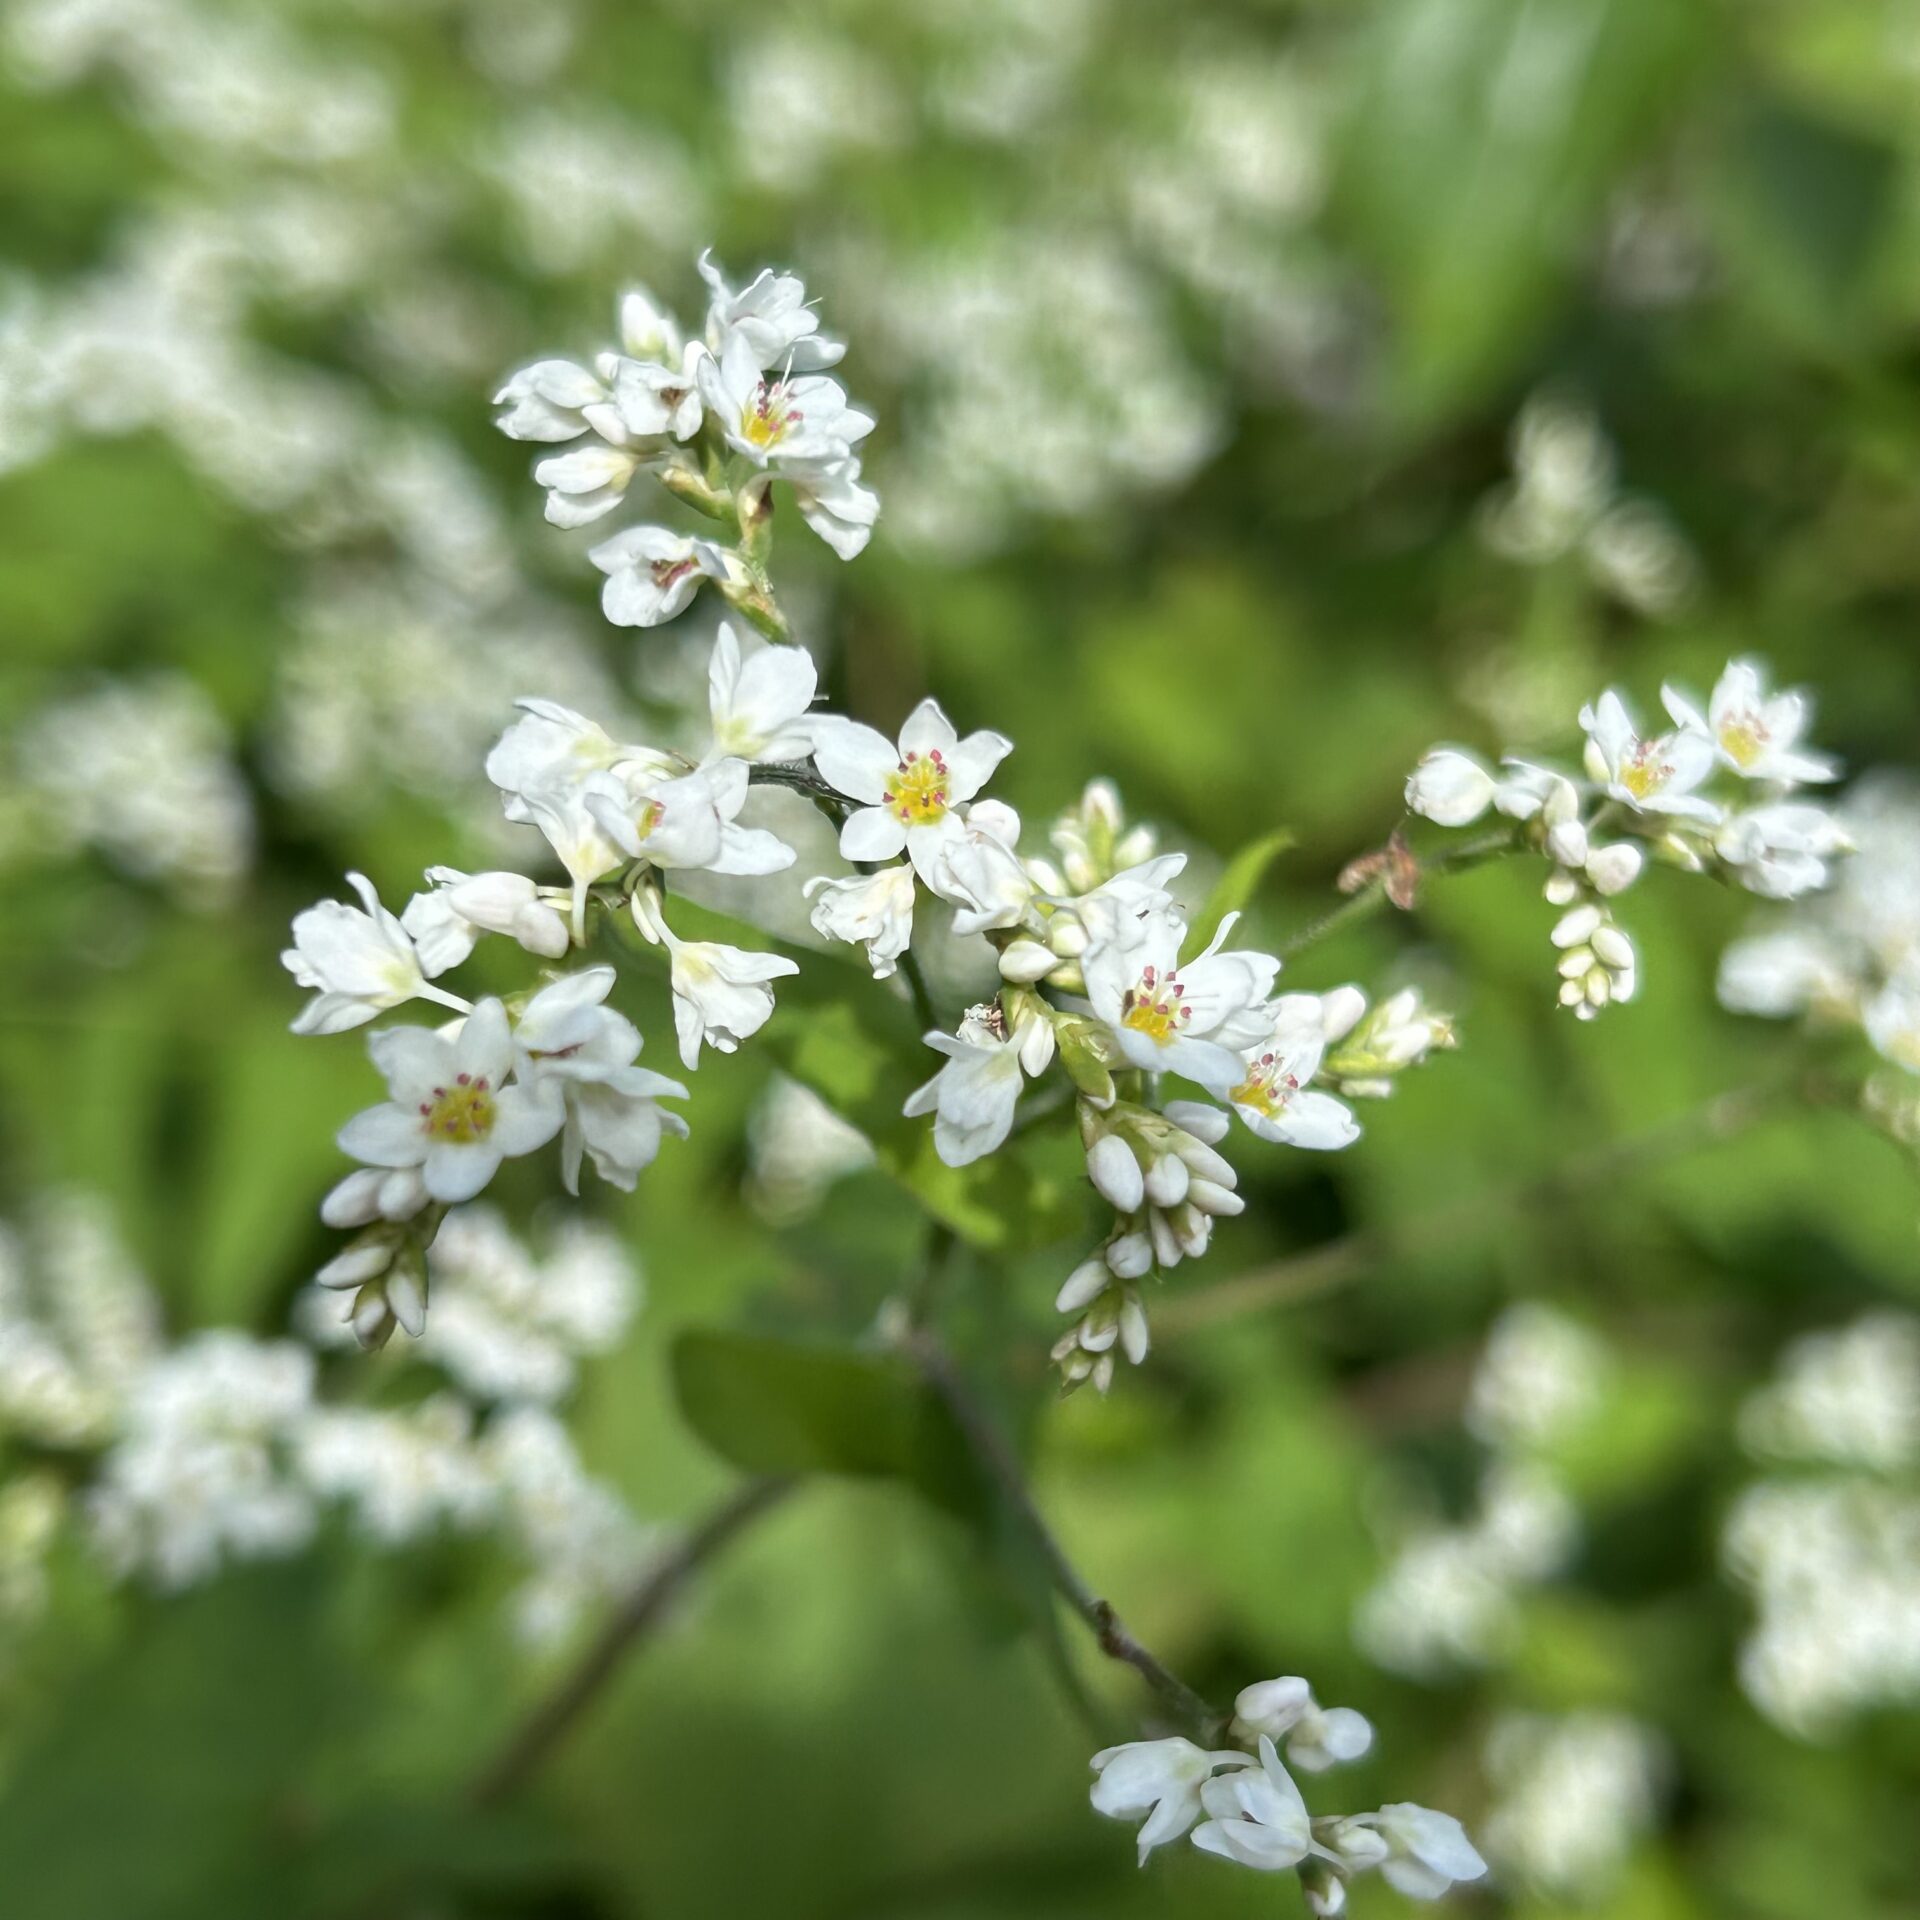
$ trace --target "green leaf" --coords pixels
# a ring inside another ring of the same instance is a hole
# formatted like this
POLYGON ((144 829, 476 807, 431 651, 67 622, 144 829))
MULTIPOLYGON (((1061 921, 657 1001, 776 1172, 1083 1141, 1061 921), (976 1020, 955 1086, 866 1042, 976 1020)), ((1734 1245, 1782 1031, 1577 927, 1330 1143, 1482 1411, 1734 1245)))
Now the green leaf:
POLYGON ((903 1357, 722 1330, 691 1329, 674 1343, 671 1365, 679 1405, 692 1428, 717 1453, 748 1472, 771 1474, 825 1473, 901 1479, 952 1515, 979 1524, 986 1514, 985 1488, 950 1411, 903 1357))
POLYGON ((1247 844, 1231 859, 1190 929, 1181 954, 1182 961, 1189 960, 1204 950, 1228 915, 1245 911, 1275 858, 1295 844, 1295 836, 1289 830, 1277 829, 1247 844))

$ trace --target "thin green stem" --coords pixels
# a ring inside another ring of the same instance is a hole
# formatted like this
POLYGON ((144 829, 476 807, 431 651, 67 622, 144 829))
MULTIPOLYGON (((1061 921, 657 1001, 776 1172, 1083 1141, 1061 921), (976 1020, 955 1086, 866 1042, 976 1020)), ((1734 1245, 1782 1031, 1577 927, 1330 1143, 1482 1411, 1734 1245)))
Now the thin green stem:
MULTIPOLYGON (((1353 894, 1280 944, 1280 957, 1289 958, 1348 926, 1371 915, 1387 904, 1386 877, 1384 872, 1364 882, 1353 894)), ((1460 872, 1524 850, 1515 828, 1505 827, 1460 844, 1444 853, 1418 862, 1416 870, 1420 881, 1460 872)))

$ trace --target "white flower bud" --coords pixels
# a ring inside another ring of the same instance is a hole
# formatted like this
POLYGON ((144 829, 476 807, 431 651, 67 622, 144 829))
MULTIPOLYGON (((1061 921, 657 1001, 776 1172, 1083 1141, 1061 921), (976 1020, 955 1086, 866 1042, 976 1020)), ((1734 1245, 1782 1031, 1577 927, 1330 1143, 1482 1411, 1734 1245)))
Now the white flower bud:
POLYGON ((1591 849, 1585 863, 1586 878, 1603 897, 1617 895, 1631 886, 1641 873, 1644 862, 1641 850, 1630 842, 1617 842, 1610 845, 1591 849))
POLYGON ((1057 913, 1048 925, 1047 943, 1053 953, 1064 959, 1077 959, 1084 954, 1089 944, 1089 936, 1085 925, 1072 913, 1057 913))
POLYGON ((322 1266, 314 1276, 316 1284, 326 1289, 341 1290, 356 1288, 387 1271, 393 1260, 393 1248, 389 1242, 378 1238, 351 1245, 322 1266))
POLYGON ((1087 1151, 1087 1174, 1098 1191, 1121 1213, 1133 1213, 1144 1201, 1145 1183, 1138 1160, 1126 1141, 1113 1132, 1100 1136, 1087 1151))
POLYGON ((1557 947, 1566 948, 1576 947, 1586 942, 1603 920, 1602 910, 1589 902, 1565 914, 1552 930, 1551 941, 1557 947))
POLYGON ((1580 898, 1580 885, 1575 876, 1557 868, 1549 877, 1543 890, 1544 896, 1549 904, 1562 907, 1570 905, 1580 898))
POLYGON ((1406 784, 1405 799, 1408 810, 1448 827, 1461 827, 1479 818, 1493 802, 1496 784, 1494 776, 1472 756, 1456 749, 1441 747, 1430 751, 1415 767, 1406 784))
POLYGON ((349 1174, 330 1191, 321 1203, 320 1217, 324 1224, 334 1229, 347 1230, 366 1225, 381 1217, 380 1198, 381 1189, 388 1177, 388 1170, 379 1168, 360 1168, 349 1174))
POLYGON ((1594 955, 1605 966, 1616 971, 1633 968, 1635 960, 1634 948, 1628 936, 1617 927, 1608 925, 1598 928, 1592 937, 1591 944, 1594 955))
POLYGON ((1076 1267, 1057 1293, 1055 1304, 1056 1310, 1063 1313, 1079 1312, 1105 1291, 1110 1283, 1110 1272, 1103 1260, 1093 1256, 1076 1267))
POLYGON ((1130 1291, 1120 1308, 1119 1327, 1122 1347, 1131 1364, 1140 1365, 1146 1358, 1150 1344, 1148 1323, 1144 1309, 1137 1295, 1130 1291))
POLYGON ((1562 865, 1571 868, 1583 867, 1588 857, 1589 847, 1587 829, 1579 819, 1573 819, 1559 823, 1550 828, 1547 837, 1547 848, 1552 857, 1562 865))
POLYGON ((1168 1152, 1154 1159, 1147 1172, 1145 1182, 1146 1197, 1155 1205, 1163 1208, 1177 1205, 1186 1197, 1189 1185, 1189 1172, 1184 1162, 1176 1153, 1168 1152))
POLYGON ((1180 1263, 1185 1251, 1181 1237, 1175 1228, 1173 1216, 1160 1210, 1152 1210, 1148 1215, 1148 1224, 1155 1257, 1161 1268, 1170 1268, 1180 1263))
POLYGON ((1136 1229, 1110 1240, 1104 1251, 1105 1264, 1114 1276, 1121 1279, 1137 1279, 1149 1271, 1153 1263, 1153 1242, 1145 1231, 1136 1229))
POLYGON ((1009 943, 999 954, 999 970, 1003 978, 1017 984, 1031 984, 1045 978, 1057 965, 1059 959, 1049 947, 1034 939, 1023 937, 1009 943))
POLYGON ((425 1293, 419 1274, 402 1265, 395 1267, 389 1278, 386 1291, 388 1304, 397 1323, 412 1338, 419 1338, 425 1329, 427 1308, 425 1293))
POLYGON ((1344 985, 1331 990, 1321 997, 1322 1028, 1326 1041, 1331 1044, 1345 1037, 1365 1015, 1368 1003, 1365 993, 1355 985, 1344 985))
POLYGON ((1188 1205, 1204 1214, 1219 1216, 1236 1216, 1245 1210, 1245 1201, 1235 1191, 1207 1179, 1195 1177, 1189 1183, 1186 1199, 1188 1205))
MULTIPOLYGON (((1227 1112, 1220 1108, 1194 1101, 1171 1101, 1163 1109, 1163 1117, 1196 1140, 1208 1145, 1215 1145, 1230 1132, 1231 1121, 1227 1112)), ((1190 1168, 1199 1171, 1189 1159, 1190 1168)))

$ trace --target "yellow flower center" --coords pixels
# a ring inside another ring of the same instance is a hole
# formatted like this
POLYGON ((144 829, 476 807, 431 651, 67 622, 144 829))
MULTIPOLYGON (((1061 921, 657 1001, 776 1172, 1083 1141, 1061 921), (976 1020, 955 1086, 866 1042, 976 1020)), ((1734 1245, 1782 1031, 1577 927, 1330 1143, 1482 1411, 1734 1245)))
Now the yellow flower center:
POLYGON ((885 789, 884 802, 888 810, 907 826, 937 824, 947 813, 950 772, 939 749, 935 749, 923 756, 911 751, 906 754, 885 789))
POLYGON ((744 437, 757 447, 767 451, 776 446, 804 416, 790 404, 787 382, 761 382, 746 411, 742 424, 744 437))
POLYGON ((489 1136, 498 1110, 487 1077, 460 1073, 451 1086, 433 1088, 433 1100, 420 1103, 419 1111, 423 1118, 423 1131, 438 1139, 457 1144, 472 1144, 489 1136))
POLYGON ((1229 1098, 1236 1105, 1250 1108, 1270 1119, 1283 1111, 1301 1083, 1295 1075, 1281 1071, 1278 1056, 1268 1051, 1250 1065, 1246 1079, 1231 1091, 1229 1098))
POLYGON ((1727 717, 1719 729, 1719 743, 1728 756, 1742 769, 1752 768, 1770 741, 1770 733, 1757 714, 1747 712, 1727 717))
POLYGON ((1138 983, 1123 998, 1122 1025, 1146 1035, 1158 1045, 1166 1045, 1191 1020, 1191 1008, 1184 1003, 1184 987, 1171 970, 1161 975, 1151 965, 1144 970, 1138 983))
POLYGON ((1661 788, 1672 774, 1673 766, 1660 758, 1658 742, 1638 742, 1623 761, 1619 777, 1620 783, 1634 800, 1644 799, 1661 788))

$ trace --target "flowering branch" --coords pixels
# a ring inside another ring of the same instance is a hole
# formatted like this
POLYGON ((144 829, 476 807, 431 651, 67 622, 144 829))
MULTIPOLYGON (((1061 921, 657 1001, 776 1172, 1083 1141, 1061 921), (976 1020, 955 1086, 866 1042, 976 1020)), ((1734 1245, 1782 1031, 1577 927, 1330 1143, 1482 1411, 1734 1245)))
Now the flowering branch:
POLYGON ((551 1692, 537 1703, 471 1785, 467 1798, 477 1807, 495 1806, 521 1789, 578 1722, 630 1652, 668 1617, 673 1604, 693 1577, 753 1524, 780 1505, 793 1490, 794 1482, 770 1476, 746 1482, 723 1499, 647 1572, 610 1616, 579 1659, 551 1692))

